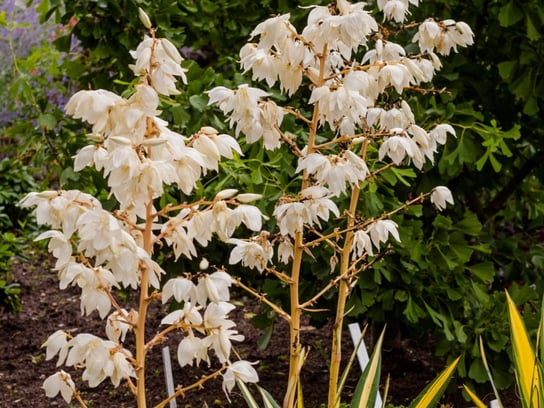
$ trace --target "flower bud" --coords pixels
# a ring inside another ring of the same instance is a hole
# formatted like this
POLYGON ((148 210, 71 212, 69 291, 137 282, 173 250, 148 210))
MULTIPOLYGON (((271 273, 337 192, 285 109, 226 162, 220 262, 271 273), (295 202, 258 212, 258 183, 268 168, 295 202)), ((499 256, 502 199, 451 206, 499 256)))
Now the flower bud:
POLYGON ((94 133, 91 133, 86 136, 92 141, 97 142, 103 142, 104 138, 102 135, 94 133))
POLYGON ((209 263, 207 259, 206 258, 202 258, 201 262, 199 264, 199 268, 200 270, 204 270, 208 269, 209 265, 209 263))
POLYGON ((364 137, 356 137, 358 138, 354 138, 352 141, 353 144, 359 144, 365 141, 367 139, 364 137))
POLYGON ((219 133, 218 132, 216 129, 210 126, 205 126, 201 128, 200 131, 201 132, 207 135, 211 135, 219 133))
POLYGON ((43 191, 36 194, 37 197, 45 199, 51 199, 56 197, 59 196, 59 192, 55 191, 43 191))
POLYGON ((157 146, 166 143, 167 141, 166 139, 154 138, 150 139, 145 139, 141 144, 145 146, 157 146))
POLYGON ((150 29, 152 26, 151 22, 148 16, 142 8, 138 8, 138 11, 140 20, 144 26, 145 28, 150 29))
POLYGON ((247 203, 252 202, 258 200, 262 198, 262 196, 261 194, 251 193, 244 193, 237 196, 236 195, 236 200, 242 203, 247 203))
POLYGON ((132 142, 129 138, 122 136, 110 136, 108 139, 116 143, 129 146, 133 143, 132 142))
POLYGON ((222 200, 231 198, 235 196, 238 192, 238 190, 234 189, 227 189, 220 191, 215 197, 216 200, 222 200))

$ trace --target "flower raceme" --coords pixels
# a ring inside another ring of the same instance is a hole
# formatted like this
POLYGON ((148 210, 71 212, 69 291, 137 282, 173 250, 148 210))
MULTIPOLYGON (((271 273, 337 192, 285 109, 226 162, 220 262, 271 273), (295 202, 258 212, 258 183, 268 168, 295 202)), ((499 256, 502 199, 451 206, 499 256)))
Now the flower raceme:
MULTIPOLYGON (((38 236, 38 240, 49 240, 48 249, 56 259, 54 270, 58 272, 60 289, 75 286, 81 289, 80 305, 82 314, 89 315, 96 310, 101 319, 106 319, 105 332, 107 339, 82 332, 74 337, 63 331, 54 332, 44 344, 47 361, 58 355, 57 366, 81 367, 83 380, 94 388, 108 378, 115 387, 125 382, 129 384, 136 378, 136 389, 143 383, 136 369, 145 366, 141 358, 153 344, 161 342, 163 334, 175 330, 179 333, 178 361, 182 365, 211 361, 213 354, 224 366, 224 390, 230 393, 233 378, 251 382, 259 380, 250 363, 231 362, 232 341, 244 340, 227 314, 235 307, 229 303, 233 278, 222 269, 207 273, 208 262, 201 262, 202 270, 162 282, 165 272, 153 258, 153 246, 160 245, 171 247, 176 258, 183 256, 190 259, 198 256, 196 243, 205 248, 213 237, 229 242, 239 226, 244 225, 249 231, 260 232, 264 215, 250 202, 261 199, 261 195, 229 189, 218 193, 213 200, 200 199, 156 209, 154 200, 164 195, 165 186, 177 187, 189 197, 202 176, 211 171, 217 171, 220 160, 243 154, 237 140, 207 125, 189 138, 170 130, 167 122, 160 118, 160 96, 177 95, 176 80, 180 78, 186 83, 185 71, 181 66, 182 59, 176 47, 169 40, 156 38, 152 29, 131 55, 136 61, 131 67, 139 81, 128 98, 103 90, 86 90, 77 92, 66 105, 66 113, 89 123, 91 131, 88 137, 92 143, 76 153, 74 167, 76 172, 90 165, 103 173, 111 194, 118 202, 118 210, 108 211, 91 195, 75 190, 48 191, 28 194, 21 202, 22 207, 33 207, 38 223, 52 228, 38 236), (159 296, 165 304, 173 299, 182 304, 182 308, 167 315, 160 324, 170 326, 147 343, 137 342, 144 335, 136 333, 136 353, 124 345, 126 338, 141 329, 141 318, 146 309, 125 309, 120 307, 115 295, 115 289, 128 288, 148 292, 150 287, 163 293, 159 296)), ((48 397, 55 397, 59 392, 68 403, 78 393, 70 375, 61 370, 45 380, 43 387, 48 397)), ((274 117, 273 108, 265 104, 259 114, 274 117)), ((240 112, 249 122, 254 112, 240 112)), ((138 405, 145 404, 138 390, 138 405)), ((270 119, 279 125, 283 111, 279 111, 280 119, 270 119)), ((247 97, 256 98, 243 90, 247 97)))
MULTIPOLYGON (((427 160, 433 164, 438 145, 446 143, 448 133, 455 136, 455 130, 448 124, 437 124, 430 132, 417 125, 409 103, 402 97, 406 89, 431 81, 441 64, 435 52, 444 55, 449 53, 448 42, 460 47, 472 44, 473 34, 465 23, 449 21, 441 22, 429 19, 422 23, 413 39, 420 47, 420 54, 411 55, 400 45, 381 32, 377 23, 364 7, 364 3, 351 3, 344 0, 336 3, 336 13, 329 7, 316 6, 311 8, 307 25, 300 33, 291 23, 289 14, 273 17, 258 25, 251 33, 249 42, 240 51, 240 63, 244 71, 252 71, 254 80, 261 80, 271 87, 279 82, 280 90, 291 97, 307 80, 311 91, 308 103, 315 106, 319 127, 333 132, 339 141, 347 142, 348 146, 333 152, 334 137, 323 151, 317 148, 299 147, 297 173, 307 174, 314 190, 310 196, 284 197, 278 201, 274 213, 281 235, 292 237, 308 228, 320 227, 320 221, 329 221, 329 212, 339 217, 339 210, 331 199, 346 194, 366 182, 371 173, 366 162, 367 149, 358 151, 357 144, 376 145, 378 160, 390 159, 397 166, 409 162, 422 170, 427 160), (391 103, 380 103, 378 97, 393 90, 397 100, 391 103), (367 48, 361 63, 349 58, 361 48, 367 48), (294 82, 282 82, 289 72, 294 82)), ((278 149, 288 137, 281 132, 284 114, 293 114, 291 108, 282 108, 272 101, 269 92, 244 84, 233 90, 219 86, 208 92, 209 104, 217 104, 238 137, 244 134, 249 144, 263 139, 265 149, 278 149), (274 115, 265 114, 272 106, 274 115)), ((248 241, 228 240, 235 245, 229 263, 239 263, 263 271, 272 260, 273 249, 268 242, 264 246, 253 239, 248 241)), ((382 241, 383 233, 376 233, 390 221, 384 220, 358 233, 359 241, 353 243, 354 253, 372 255, 382 241)), ((409 14, 409 5, 418 6, 418 0, 382 0, 377 5, 384 13, 384 20, 403 22, 409 14)), ((438 199, 435 191, 431 200, 440 209, 454 200, 438 199)), ((283 242, 281 259, 289 260, 288 247, 283 242)), ((398 233, 392 235, 398 240, 398 233)))

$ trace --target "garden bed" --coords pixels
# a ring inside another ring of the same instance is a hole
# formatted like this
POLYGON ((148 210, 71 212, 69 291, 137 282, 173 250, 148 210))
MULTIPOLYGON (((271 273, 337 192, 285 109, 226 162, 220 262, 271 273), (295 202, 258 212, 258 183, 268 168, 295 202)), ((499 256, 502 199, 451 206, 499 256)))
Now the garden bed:
MULTIPOLYGON (((57 275, 49 270, 48 260, 41 265, 17 264, 14 270, 15 279, 21 284, 23 311, 15 315, 1 314, 0 319, 0 348, 2 355, 0 362, 0 407, 44 407, 67 406, 60 396, 55 399, 46 398, 41 386, 45 378, 55 372, 56 359, 45 361, 45 350, 39 347, 57 329, 70 330, 77 330, 102 335, 104 323, 95 316, 82 317, 79 312, 79 296, 76 287, 63 292, 58 289, 57 275)), ((279 399, 286 386, 286 374, 288 370, 287 346, 289 333, 286 324, 280 320, 276 325, 269 346, 264 350, 260 350, 255 346, 262 333, 251 325, 249 319, 258 309, 257 303, 238 294, 237 308, 232 314, 246 340, 236 347, 238 354, 250 361, 259 361, 258 369, 261 385, 279 399)), ((433 359, 431 351, 411 344, 409 340, 402 340, 396 348, 385 348, 383 352, 382 384, 389 373, 391 380, 388 401, 396 406, 407 405, 444 366, 443 362, 433 359)), ((316 408, 327 399, 328 380, 326 360, 329 354, 328 334, 330 330, 330 324, 320 328, 304 325, 302 335, 303 344, 312 347, 302 377, 306 408, 316 408)), ((107 380, 99 387, 91 390, 78 380, 81 373, 76 373, 73 377, 89 407, 134 407, 134 400, 127 387, 114 388, 107 380)), ((178 407, 191 408, 202 408, 205 401, 209 407, 245 407, 242 397, 234 389, 230 406, 222 390, 222 381, 217 380, 206 383, 204 391, 190 393, 182 400, 178 399, 178 407)), ((160 349, 156 348, 148 360, 148 375, 146 381, 149 392, 149 406, 156 405, 166 394, 160 349)), ((202 372, 193 368, 180 368, 175 361, 177 343, 174 335, 167 342, 173 357, 174 380, 186 385, 199 378, 202 372)), ((466 407, 471 406, 460 398, 460 391, 442 400, 452 407, 466 407)), ((150 328, 156 326, 164 314, 157 305, 151 311, 150 328)), ((359 371, 357 366, 345 388, 347 396, 354 389, 359 371)), ((514 393, 510 393, 505 401, 506 408, 519 406, 514 393)), ((345 336, 345 358, 349 357, 353 347, 346 331, 345 336)))

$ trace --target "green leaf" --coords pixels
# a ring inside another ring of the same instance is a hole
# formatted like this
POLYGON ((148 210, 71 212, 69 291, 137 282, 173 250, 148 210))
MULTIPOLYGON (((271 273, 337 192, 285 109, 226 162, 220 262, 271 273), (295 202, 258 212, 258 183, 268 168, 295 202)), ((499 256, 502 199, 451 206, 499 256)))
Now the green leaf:
POLYGON ((424 301, 424 305, 428 312, 431 318, 436 325, 440 327, 443 327, 447 326, 448 322, 447 318, 433 309, 425 302, 424 301))
POLYGON ((272 335, 274 331, 274 325, 273 325, 269 323, 265 330, 263 334, 261 335, 257 341, 257 345, 260 350, 265 350, 268 345, 271 339, 272 335))
POLYGON ((490 283, 495 276, 495 270, 493 262, 483 262, 481 263, 466 267, 467 269, 481 280, 486 283, 490 283))
POLYGON ((390 168, 394 174, 399 181, 406 186, 409 187, 412 185, 412 181, 407 180, 407 178, 415 178, 416 174, 413 169, 409 168, 405 169, 394 167, 390 168))
POLYGON ((46 113, 42 114, 38 117, 38 125, 47 129, 51 129, 55 128, 57 124, 57 120, 54 115, 46 113))
POLYGON ((478 301, 479 302, 484 305, 489 303, 490 299, 489 295, 486 292, 482 287, 481 285, 476 283, 477 282, 472 281, 471 284, 473 291, 473 293, 478 301))
POLYGON ((469 378, 473 379, 479 383, 483 383, 484 382, 488 379, 487 374, 487 372, 484 365, 481 360, 475 359, 477 360, 472 361, 468 373, 469 378))
POLYGON ((476 214, 470 212, 466 212, 465 218, 456 224, 455 224, 454 228, 459 231, 471 236, 478 236, 482 228, 482 226, 477 217, 476 214))
POLYGON ((200 112, 204 111, 207 107, 208 101, 208 96, 204 94, 205 95, 192 95, 189 99, 190 104, 197 110, 200 112))
POLYGON ((515 3, 514 0, 510 0, 507 4, 502 7, 501 8, 498 15, 499 23, 502 27, 508 27, 515 24, 523 19, 524 15, 523 11, 518 8, 515 3))
POLYGON ((517 308, 507 291, 505 291, 508 307, 510 322, 510 328, 514 357, 514 361, 518 387, 522 397, 522 401, 525 407, 536 407, 541 406, 539 402, 543 395, 542 381, 543 375, 525 326, 517 308))
POLYGON ((519 74, 515 80, 511 83, 509 87, 514 94, 524 99, 528 99, 532 92, 534 88, 533 77, 533 69, 524 69, 519 74))
POLYGON ((457 341, 462 344, 466 343, 468 337, 464 330, 464 326, 458 321, 454 319, 453 324, 454 330, 457 341))
POLYGON ((536 98, 532 95, 530 95, 527 99, 527 101, 524 106, 523 111, 523 113, 529 116, 533 116, 537 114, 540 110, 537 98, 536 98))
POLYGON ((512 76, 518 64, 518 60, 513 60, 509 61, 505 61, 498 64, 497 65, 497 69, 498 67, 499 74, 503 80, 509 80, 512 76))
POLYGON ((359 349, 364 341, 365 332, 368 326, 365 326, 362 333, 361 332, 358 325, 357 326, 358 330, 357 331, 360 337, 352 352, 349 360, 340 378, 337 389, 337 393, 335 399, 335 405, 340 402, 340 400, 344 386, 352 367, 354 363, 357 358, 357 354, 359 349))
POLYGON ((526 16, 526 29, 527 37, 532 41, 536 41, 540 40, 542 36, 539 31, 539 29, 535 26, 535 22, 533 20, 533 13, 527 13, 526 16))
POLYGON ((499 394, 492 374, 488 364, 482 337, 480 337, 479 340, 479 347, 482 360, 489 380, 491 384, 497 401, 498 401, 499 405, 500 408, 503 408, 503 405, 499 394))
POLYGON ((414 302, 411 295, 410 295, 408 300, 407 305, 403 313, 407 318, 410 322, 415 323, 421 318, 425 317, 425 311, 418 305, 414 302))
POLYGON ((469 396, 472 401, 476 404, 476 408, 487 408, 487 407, 477 396, 473 391, 464 384, 463 383, 463 387, 465 391, 469 396))
POLYGON ((501 168, 502 168, 502 164, 497 160, 493 154, 489 154, 489 159, 494 171, 497 173, 500 172, 501 168))

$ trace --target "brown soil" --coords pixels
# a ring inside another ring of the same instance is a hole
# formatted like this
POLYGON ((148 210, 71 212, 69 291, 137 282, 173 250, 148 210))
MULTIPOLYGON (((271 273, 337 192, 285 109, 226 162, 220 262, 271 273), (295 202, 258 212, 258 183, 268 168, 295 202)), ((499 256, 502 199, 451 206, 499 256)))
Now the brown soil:
MULTIPOLYGON (((41 388, 44 379, 55 372, 56 359, 45 362, 45 350, 39 347, 57 329, 89 332, 102 336, 104 324, 95 313, 89 317, 82 317, 79 312, 78 290, 74 288, 60 292, 55 273, 49 271, 47 260, 41 265, 17 265, 14 269, 15 279, 21 284, 22 290, 23 311, 16 315, 0 314, 0 407, 13 408, 29 407, 33 408, 67 406, 60 396, 54 399, 47 398, 41 388)), ((258 303, 240 296, 237 309, 231 314, 238 323, 238 329, 247 339, 236 346, 237 352, 245 359, 259 362, 258 368, 261 385, 279 400, 286 387, 288 331, 285 323, 280 321, 276 324, 270 344, 265 350, 256 349, 257 339, 263 334, 251 325, 248 318, 258 310, 258 303)), ((443 362, 435 361, 430 351, 417 347, 410 347, 408 342, 402 342, 403 346, 393 350, 384 350, 382 360, 382 383, 388 373, 391 377, 388 397, 388 401, 396 406, 407 405, 443 367, 443 362)), ((306 408, 318 408, 327 398, 327 361, 329 353, 330 324, 318 329, 307 325, 303 328, 302 341, 311 348, 302 376, 306 408)), ((122 386, 115 390, 107 380, 97 388, 91 389, 78 379, 82 372, 64 367, 65 371, 70 372, 88 406, 93 407, 135 407, 135 402, 128 388, 122 386)), ((177 401, 177 406, 185 408, 200 408, 206 405, 210 408, 246 406, 236 388, 232 393, 230 406, 221 388, 222 382, 218 379, 206 383, 203 392, 193 391, 177 401)), ((149 393, 148 406, 153 406, 164 398, 166 393, 162 364, 161 351, 158 347, 152 351, 149 359, 146 382, 149 393)), ((174 379, 180 384, 187 385, 198 379, 203 371, 192 368, 180 368, 175 359, 177 345, 175 335, 167 341, 173 359, 174 379)), ((463 407, 470 406, 459 397, 460 393, 456 392, 452 398, 442 400, 446 407, 463 407)), ((164 314, 159 305, 151 309, 150 333, 164 314)), ((346 397, 353 391, 360 372, 357 366, 345 388, 346 397)), ((345 333, 345 356, 348 357, 352 350, 349 334, 345 333)), ((506 406, 515 407, 520 405, 512 398, 506 406)))

